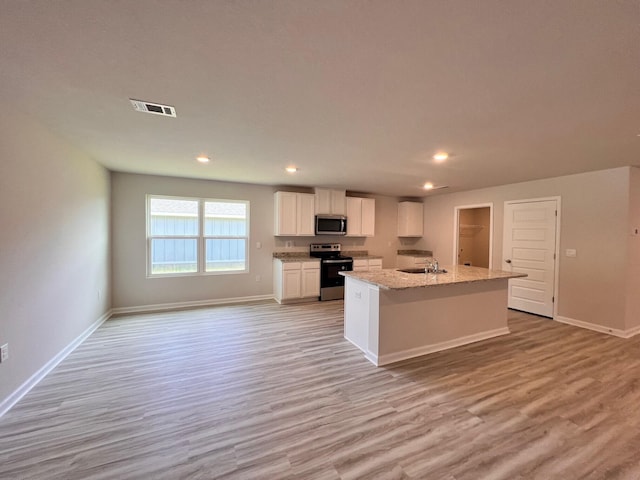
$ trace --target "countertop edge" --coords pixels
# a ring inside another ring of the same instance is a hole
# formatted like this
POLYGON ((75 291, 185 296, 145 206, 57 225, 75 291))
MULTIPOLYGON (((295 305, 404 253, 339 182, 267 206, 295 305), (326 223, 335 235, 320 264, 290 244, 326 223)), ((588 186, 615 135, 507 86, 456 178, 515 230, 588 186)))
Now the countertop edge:
MULTIPOLYGON (((418 288, 443 287, 444 286, 483 282, 488 282, 498 280, 507 280, 515 278, 522 278, 527 276, 526 274, 501 271, 497 270, 481 269, 478 267, 468 267, 474 268, 477 273, 479 269, 488 272, 502 272, 497 276, 489 278, 467 278, 458 280, 456 279, 440 283, 435 283, 436 280, 444 275, 459 274, 450 267, 447 267, 449 274, 428 274, 433 276, 434 283, 423 283, 415 285, 389 285, 389 281, 385 282, 376 281, 375 278, 366 278, 367 276, 388 275, 388 280, 397 282, 408 281, 413 277, 406 275, 420 275, 418 274, 408 274, 396 271, 398 269, 385 269, 374 272, 338 272, 342 275, 377 287, 384 290, 404 290, 418 288)), ((464 274, 468 272, 460 272, 464 274)))

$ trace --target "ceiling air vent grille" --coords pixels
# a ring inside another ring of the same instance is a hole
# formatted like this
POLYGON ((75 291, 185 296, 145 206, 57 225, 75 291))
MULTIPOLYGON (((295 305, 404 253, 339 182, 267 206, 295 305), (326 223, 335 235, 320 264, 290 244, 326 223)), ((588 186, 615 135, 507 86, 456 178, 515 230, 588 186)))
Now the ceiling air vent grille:
POLYGON ((176 117, 176 113, 175 108, 171 106, 148 102, 132 99, 130 101, 136 111, 149 113, 159 115, 172 117, 176 117))

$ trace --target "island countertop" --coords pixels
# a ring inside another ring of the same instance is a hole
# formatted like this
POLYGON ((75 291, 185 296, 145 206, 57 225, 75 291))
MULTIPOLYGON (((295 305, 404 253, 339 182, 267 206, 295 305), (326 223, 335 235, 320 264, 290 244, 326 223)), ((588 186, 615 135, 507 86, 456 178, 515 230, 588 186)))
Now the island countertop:
POLYGON ((341 275, 359 280, 379 287, 386 290, 400 290, 405 289, 477 282, 524 277, 526 274, 468 266, 456 265, 458 266, 445 266, 446 273, 413 274, 401 272, 396 269, 385 269, 376 271, 360 272, 349 271, 340 273, 341 275))

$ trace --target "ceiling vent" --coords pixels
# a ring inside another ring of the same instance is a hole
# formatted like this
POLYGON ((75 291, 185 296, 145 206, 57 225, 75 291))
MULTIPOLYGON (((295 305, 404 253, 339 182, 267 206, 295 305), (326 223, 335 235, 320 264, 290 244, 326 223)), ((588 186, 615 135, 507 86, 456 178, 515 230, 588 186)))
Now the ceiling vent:
POLYGON ((130 99, 130 101, 136 111, 143 112, 165 116, 176 117, 176 113, 175 108, 171 106, 148 102, 138 100, 130 99))

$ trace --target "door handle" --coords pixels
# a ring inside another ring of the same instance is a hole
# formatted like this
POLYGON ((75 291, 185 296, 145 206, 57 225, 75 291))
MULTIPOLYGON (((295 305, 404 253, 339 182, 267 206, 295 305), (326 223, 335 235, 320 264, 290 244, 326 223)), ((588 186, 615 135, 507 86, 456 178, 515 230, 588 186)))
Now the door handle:
POLYGON ((510 264, 511 263, 512 263, 511 259, 506 259, 505 262, 510 264))

